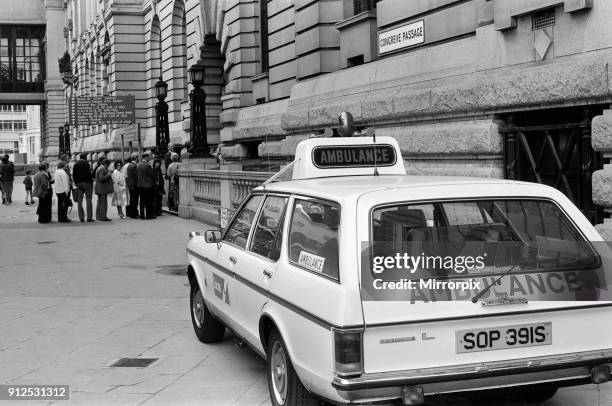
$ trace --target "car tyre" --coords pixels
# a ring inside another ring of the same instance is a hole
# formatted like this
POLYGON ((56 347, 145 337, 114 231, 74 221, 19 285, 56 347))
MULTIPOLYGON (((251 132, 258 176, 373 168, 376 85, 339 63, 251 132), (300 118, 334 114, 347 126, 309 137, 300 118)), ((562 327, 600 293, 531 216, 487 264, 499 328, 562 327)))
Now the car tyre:
POLYGON ((193 327, 196 335, 201 342, 206 343, 212 343, 221 341, 223 339, 225 331, 225 326, 214 317, 209 311, 204 301, 202 292, 201 292, 198 281, 194 280, 191 285, 190 300, 190 310, 193 327))
POLYGON ((274 406, 311 406, 324 404, 323 402, 317 399, 312 395, 307 390, 300 381, 293 367, 284 342, 278 331, 275 328, 270 335, 267 344, 267 376, 269 392, 271 401, 274 406))

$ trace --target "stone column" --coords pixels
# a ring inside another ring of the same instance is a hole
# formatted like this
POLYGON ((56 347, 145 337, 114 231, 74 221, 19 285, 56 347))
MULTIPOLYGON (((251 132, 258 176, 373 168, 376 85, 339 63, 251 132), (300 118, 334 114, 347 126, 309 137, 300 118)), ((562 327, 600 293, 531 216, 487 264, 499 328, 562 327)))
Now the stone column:
MULTIPOLYGON (((603 111, 603 115, 597 116, 592 119, 592 145, 594 150, 602 153, 604 159, 608 159, 612 158, 612 110, 608 109, 603 111)), ((604 207, 604 210, 607 214, 612 213, 612 164, 605 164, 603 169, 594 172, 592 176, 592 192, 593 202, 598 205, 604 207)), ((604 224, 599 224, 595 226, 605 240, 609 241, 612 240, 612 218, 604 219, 604 224)))
POLYGON ((63 29, 65 21, 65 13, 63 7, 63 2, 59 0, 45 0, 46 24, 46 53, 45 57, 46 81, 45 91, 46 95, 46 99, 43 129, 44 133, 42 137, 43 142, 41 154, 41 158, 51 160, 56 159, 59 151, 59 142, 57 134, 57 128, 64 125, 65 121, 65 112, 64 85, 59 74, 58 59, 64 54, 64 42, 63 29))

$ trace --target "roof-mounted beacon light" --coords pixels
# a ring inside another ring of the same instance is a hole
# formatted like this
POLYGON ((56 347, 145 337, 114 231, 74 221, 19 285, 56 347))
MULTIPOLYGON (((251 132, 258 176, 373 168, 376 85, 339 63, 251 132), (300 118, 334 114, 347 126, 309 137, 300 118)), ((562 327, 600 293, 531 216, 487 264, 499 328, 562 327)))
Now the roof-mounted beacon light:
POLYGON ((356 132, 353 115, 349 112, 342 112, 338 117, 338 125, 337 129, 338 133, 341 137, 353 137, 356 132))

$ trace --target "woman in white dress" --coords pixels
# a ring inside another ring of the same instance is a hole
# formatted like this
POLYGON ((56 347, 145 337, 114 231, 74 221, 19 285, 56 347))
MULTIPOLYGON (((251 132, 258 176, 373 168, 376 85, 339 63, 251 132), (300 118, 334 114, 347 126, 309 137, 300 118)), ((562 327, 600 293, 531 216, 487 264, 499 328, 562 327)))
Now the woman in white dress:
POLYGON ((125 180, 125 176, 121 169, 122 169, 123 163, 122 161, 116 161, 114 170, 112 174, 113 185, 114 187, 111 205, 117 207, 118 214, 120 218, 124 219, 123 206, 127 206, 126 184, 125 180))

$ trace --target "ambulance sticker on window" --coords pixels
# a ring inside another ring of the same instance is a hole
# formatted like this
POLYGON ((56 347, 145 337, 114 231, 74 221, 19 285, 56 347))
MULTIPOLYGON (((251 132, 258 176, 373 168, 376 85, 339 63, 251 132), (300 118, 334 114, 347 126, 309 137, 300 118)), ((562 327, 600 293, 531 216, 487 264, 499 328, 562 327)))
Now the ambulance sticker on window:
POLYGON ((312 156, 313 162, 316 167, 321 168, 358 167, 391 166, 395 165, 397 159, 395 150, 391 145, 385 144, 377 144, 376 146, 372 145, 332 146, 320 146, 313 149, 312 156))
POLYGON ((310 253, 305 251, 301 251, 299 256, 298 263, 299 265, 303 266, 308 269, 317 272, 322 273, 325 260, 325 258, 310 253))

